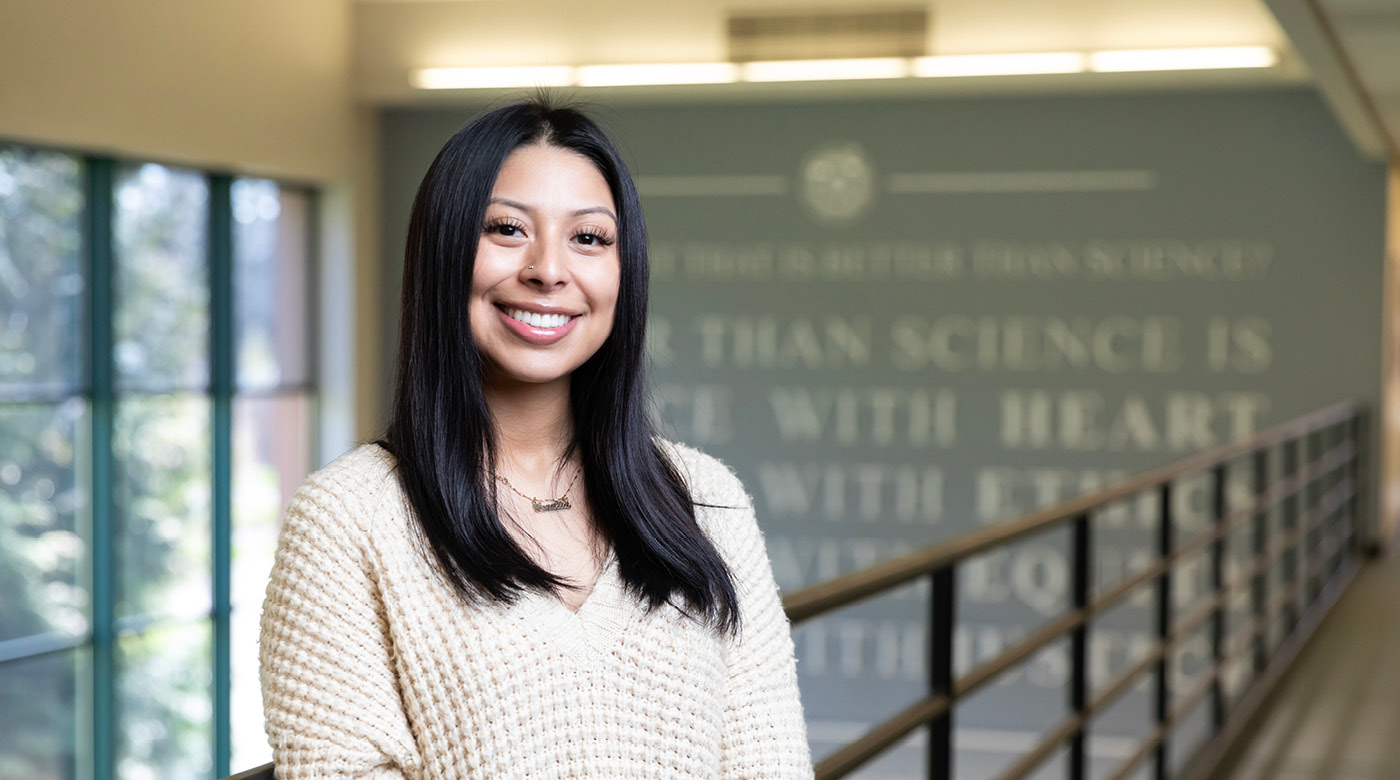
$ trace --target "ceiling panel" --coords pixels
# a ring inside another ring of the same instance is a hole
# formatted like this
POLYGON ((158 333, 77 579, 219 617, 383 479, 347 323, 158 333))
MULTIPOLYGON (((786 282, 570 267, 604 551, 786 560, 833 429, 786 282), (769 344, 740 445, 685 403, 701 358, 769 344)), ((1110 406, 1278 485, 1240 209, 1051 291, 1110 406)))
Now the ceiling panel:
POLYGON ((1389 140, 1389 154, 1393 159, 1400 148, 1400 0, 1318 0, 1317 6, 1334 34, 1339 56, 1349 63, 1359 83, 1353 85, 1374 109, 1376 122, 1389 140))
POLYGON ((1368 89, 1377 92, 1400 91, 1400 10, 1393 17, 1369 18, 1363 21, 1347 17, 1341 18, 1333 24, 1344 50, 1368 89))
POLYGON ((1400 12, 1400 0, 1320 0, 1319 5, 1331 16, 1345 15, 1378 14, 1388 14, 1400 12))
MULTIPOLYGON (((1110 89, 1295 82, 1305 77, 1303 58, 1342 123, 1366 154, 1400 149, 1400 0, 946 0, 908 2, 877 0, 880 5, 925 6, 931 17, 926 50, 932 54, 957 54, 1265 44, 1280 49, 1284 62, 1273 74, 1225 73, 1212 77, 1198 72, 1117 78, 1020 77, 937 85, 915 83, 870 85, 878 92, 949 90, 961 93, 1015 89, 1110 89)), ((571 0, 355 0, 357 92, 364 101, 379 104, 467 99, 467 95, 425 95, 409 87, 409 72, 422 67, 502 65, 563 65, 710 61, 726 59, 726 17, 732 9, 868 8, 872 2, 809 0, 605 0, 585 4, 571 0)), ((782 86, 745 91, 741 86, 695 91, 695 96, 718 94, 773 96, 782 86)), ((819 86, 790 87, 795 93, 812 94, 819 86)))

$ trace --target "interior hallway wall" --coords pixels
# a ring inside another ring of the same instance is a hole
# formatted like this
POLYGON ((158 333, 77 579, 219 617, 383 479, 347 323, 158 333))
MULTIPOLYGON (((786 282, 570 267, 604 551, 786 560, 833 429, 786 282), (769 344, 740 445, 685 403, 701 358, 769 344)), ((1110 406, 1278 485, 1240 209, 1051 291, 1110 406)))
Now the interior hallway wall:
MULTIPOLYGON (((597 112, 618 131, 644 197, 652 254, 652 374, 666 432, 725 459, 753 493, 779 584, 789 591, 1072 495, 1336 401, 1380 397, 1385 168, 1360 158, 1311 90, 1274 90, 970 99, 618 105, 597 112)), ((801 627, 795 635, 813 748, 819 756, 914 699, 924 687, 924 596, 915 588, 801 627)), ((967 670, 1065 606, 1068 575, 1063 534, 1051 534, 965 568, 960 578, 958 665, 967 670)), ((959 710, 959 777, 987 777, 1063 710, 1065 655, 1056 647, 959 710)), ((403 232, 414 190, 437 149, 473 110, 428 108, 386 111, 383 137, 384 307, 396 301, 403 232)), ((1110 585, 1144 562, 1157 519, 1149 500, 1099 517, 1096 582, 1110 585)), ((1092 644, 1095 681, 1125 669, 1151 631, 1149 597, 1096 621, 1092 644)), ((1122 738, 1146 729, 1149 696, 1132 695, 1100 721, 1092 749, 1100 772, 1126 749, 1122 738)), ((1176 516, 1184 534, 1205 523, 1206 485, 1183 484, 1176 516)), ((913 746, 892 755, 863 777, 907 776, 922 760, 913 746)), ((1183 605, 1204 584, 1208 569, 1202 556, 1183 565, 1177 581, 1183 605)), ((1173 663, 1189 675, 1209 645, 1194 636, 1173 663)), ((1191 748, 1191 727, 1175 750, 1191 748)))
POLYGON ((0 27, 7 31, 0 51, 0 136, 174 162, 228 166, 246 172, 319 180, 346 176, 350 166, 354 132, 349 91, 350 8, 344 0, 315 0, 292 3, 264 0, 187 3, 177 0, 55 1, 0 4, 0 27))
POLYGON ((356 274, 378 256, 371 248, 377 246, 376 115, 352 102, 352 8, 348 0, 212 0, 191 3, 183 0, 46 0, 0 3, 0 140, 275 178, 316 187, 323 195, 321 218, 323 333, 355 334, 354 338, 329 340, 320 360, 324 410, 322 456, 334 456, 374 428, 383 399, 379 377, 357 370, 353 352, 357 345, 372 355, 379 351, 375 273, 356 274))

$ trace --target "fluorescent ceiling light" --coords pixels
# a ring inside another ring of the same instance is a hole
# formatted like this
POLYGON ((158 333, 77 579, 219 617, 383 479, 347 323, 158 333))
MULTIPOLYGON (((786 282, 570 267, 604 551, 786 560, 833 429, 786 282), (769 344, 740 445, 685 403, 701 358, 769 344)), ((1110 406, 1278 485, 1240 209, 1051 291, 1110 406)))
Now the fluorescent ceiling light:
POLYGON ((761 61, 749 62, 743 66, 743 79, 752 82, 766 82, 902 78, 908 75, 908 60, 901 58, 874 58, 869 59, 792 60, 788 61, 761 61))
POLYGON ((1277 55, 1271 48, 1264 46, 1103 51, 1094 52, 1090 56, 1090 70, 1102 72, 1189 70, 1204 69, 1260 68, 1270 67, 1277 63, 1277 55))
POLYGON ((605 86, 698 84, 731 83, 737 80, 738 68, 733 63, 698 63, 582 66, 578 70, 577 84, 584 87, 605 86))
POLYGON ((572 83, 572 67, 488 67, 434 68, 420 69, 413 72, 411 79, 414 86, 421 89, 511 88, 541 86, 566 86, 572 83))
POLYGON ((909 76, 930 77, 1004 76, 1096 72, 1197 70, 1204 69, 1267 68, 1278 63, 1278 54, 1268 46, 1097 51, 1088 53, 1062 52, 856 59, 756 61, 739 65, 721 62, 591 66, 430 68, 413 71, 410 82, 419 89, 515 88, 538 86, 584 86, 669 85, 709 83, 827 81, 870 79, 896 79, 909 76))
POLYGON ((1075 52, 1052 52, 1048 53, 1002 54, 955 56, 937 56, 921 57, 914 60, 913 75, 921 77, 955 77, 1076 73, 1084 71, 1086 67, 1085 55, 1075 52))

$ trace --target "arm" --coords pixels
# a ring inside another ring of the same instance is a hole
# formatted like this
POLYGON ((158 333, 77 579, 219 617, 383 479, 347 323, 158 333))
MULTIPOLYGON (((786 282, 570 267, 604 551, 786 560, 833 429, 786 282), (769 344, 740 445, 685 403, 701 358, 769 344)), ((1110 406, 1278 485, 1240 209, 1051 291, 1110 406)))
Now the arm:
POLYGON ((277 777, 286 780, 333 777, 396 780, 415 775, 418 765, 416 747, 404 712, 392 663, 387 627, 380 607, 371 559, 356 521, 369 511, 367 502, 353 501, 354 487, 319 473, 296 493, 285 516, 261 622, 260 661, 267 734, 273 748, 277 777))
POLYGON ((720 550, 731 569, 739 598, 741 619, 740 634, 728 640, 728 683, 722 742, 723 758, 722 777, 728 780, 757 780, 761 778, 792 780, 812 778, 813 770, 799 695, 791 629, 782 607, 764 542, 756 520, 753 503, 736 477, 726 473, 725 488, 713 503, 736 509, 713 509, 720 550))

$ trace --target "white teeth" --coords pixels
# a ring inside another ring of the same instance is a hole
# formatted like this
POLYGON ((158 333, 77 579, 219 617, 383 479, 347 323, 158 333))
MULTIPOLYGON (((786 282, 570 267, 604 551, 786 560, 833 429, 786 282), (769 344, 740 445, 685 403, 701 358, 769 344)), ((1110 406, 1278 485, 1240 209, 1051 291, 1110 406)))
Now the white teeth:
POLYGON ((508 309, 507 314, 512 318, 536 328, 545 329, 552 329, 560 327, 571 319, 569 315, 555 314, 540 314, 517 309, 508 309))

